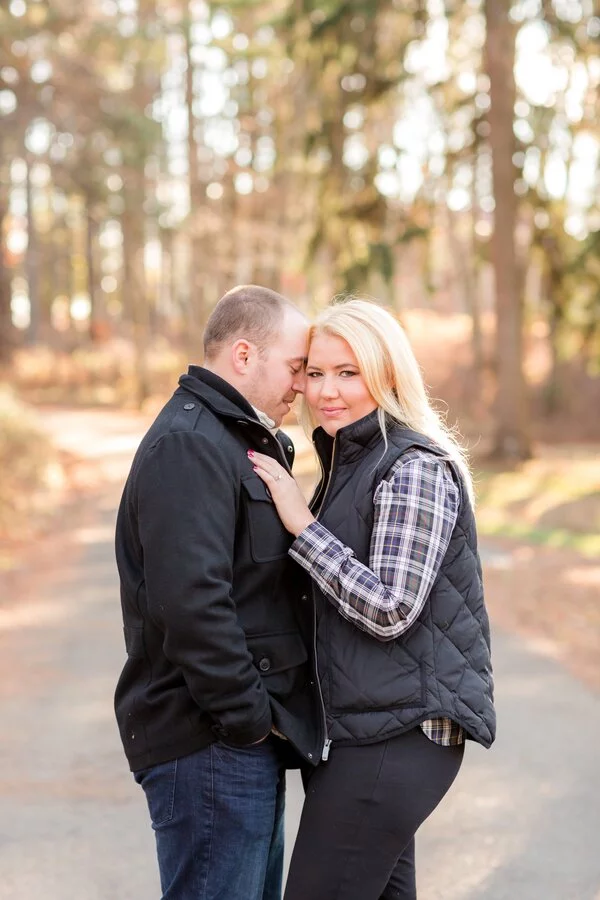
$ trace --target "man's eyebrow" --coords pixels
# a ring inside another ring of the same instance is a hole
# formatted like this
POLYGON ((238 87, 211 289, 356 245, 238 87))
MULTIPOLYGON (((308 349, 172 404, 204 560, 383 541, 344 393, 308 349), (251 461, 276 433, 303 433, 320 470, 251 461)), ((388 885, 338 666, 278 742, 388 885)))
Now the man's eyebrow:
POLYGON ((307 357, 303 356, 299 356, 301 357, 296 357, 288 359, 287 362, 290 363, 297 363, 306 364, 307 360, 307 357))

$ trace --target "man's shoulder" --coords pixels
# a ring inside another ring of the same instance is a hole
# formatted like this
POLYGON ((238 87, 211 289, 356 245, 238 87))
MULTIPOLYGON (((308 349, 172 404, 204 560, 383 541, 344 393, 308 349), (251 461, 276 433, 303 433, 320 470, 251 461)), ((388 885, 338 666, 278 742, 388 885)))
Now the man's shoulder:
POLYGON ((187 434, 186 440, 193 444, 220 447, 227 438, 228 429, 222 419, 214 413, 212 409, 198 398, 186 391, 180 389, 173 396, 155 422, 155 437, 157 441, 167 441, 180 439, 187 434))
POLYGON ((222 424, 211 410, 185 390, 179 389, 162 408, 142 440, 138 449, 135 460, 139 465, 149 452, 156 452, 158 448, 164 449, 176 445, 200 448, 204 445, 208 451, 215 450, 222 442, 225 432, 222 424))

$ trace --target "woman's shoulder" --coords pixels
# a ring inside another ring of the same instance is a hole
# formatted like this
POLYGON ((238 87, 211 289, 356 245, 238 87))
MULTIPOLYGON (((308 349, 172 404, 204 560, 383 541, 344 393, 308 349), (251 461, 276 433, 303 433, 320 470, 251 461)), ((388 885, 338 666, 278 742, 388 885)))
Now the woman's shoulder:
POLYGON ((408 477, 421 480, 437 480, 441 477, 449 485, 455 486, 455 479, 451 460, 443 451, 437 452, 420 446, 411 446, 397 457, 381 481, 381 485, 386 484, 393 486, 399 484, 408 477))

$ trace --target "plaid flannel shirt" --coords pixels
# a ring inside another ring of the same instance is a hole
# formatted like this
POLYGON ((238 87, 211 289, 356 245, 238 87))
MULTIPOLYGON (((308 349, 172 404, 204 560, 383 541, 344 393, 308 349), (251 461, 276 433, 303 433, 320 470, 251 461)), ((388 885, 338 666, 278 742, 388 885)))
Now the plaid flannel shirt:
MULTIPOLYGON (((374 497, 374 521, 368 566, 358 562, 351 549, 340 542, 318 521, 311 523, 294 541, 289 553, 311 576, 322 591, 334 604, 342 616, 377 639, 386 641, 398 638, 409 629, 420 614, 439 571, 457 519, 460 495, 449 467, 443 460, 423 450, 413 449, 403 455, 395 464, 386 478, 377 487, 374 497)), ((421 723, 422 730, 432 741, 446 746, 462 743, 464 739, 463 729, 449 718, 435 718, 421 723)))

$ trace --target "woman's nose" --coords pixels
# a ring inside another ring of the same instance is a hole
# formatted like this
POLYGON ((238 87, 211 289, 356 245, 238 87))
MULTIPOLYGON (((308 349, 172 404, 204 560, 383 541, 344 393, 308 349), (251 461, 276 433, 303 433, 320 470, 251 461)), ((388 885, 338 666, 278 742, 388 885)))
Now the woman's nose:
POLYGON ((337 386, 334 378, 324 377, 322 381, 321 388, 321 392, 322 396, 328 397, 332 397, 337 396, 338 392, 337 386))

